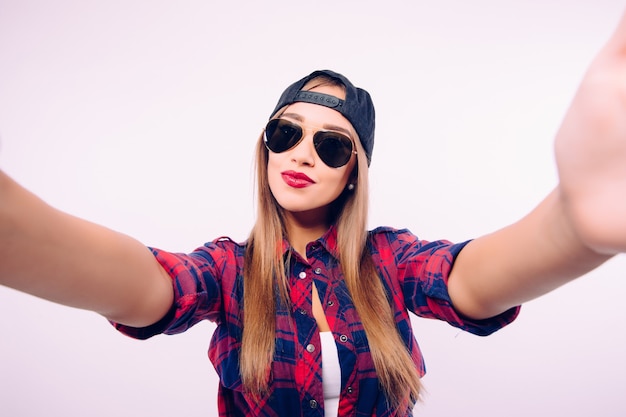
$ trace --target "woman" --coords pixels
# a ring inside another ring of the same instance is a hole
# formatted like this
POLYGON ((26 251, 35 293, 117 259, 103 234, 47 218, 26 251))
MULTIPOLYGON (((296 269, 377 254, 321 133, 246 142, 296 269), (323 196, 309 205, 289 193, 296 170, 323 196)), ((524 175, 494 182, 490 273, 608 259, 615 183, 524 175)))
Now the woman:
POLYGON ((147 248, 128 237, 68 215, 46 205, 2 173, 0 180, 0 280, 5 285, 64 304, 97 311, 133 337, 145 338, 161 332, 177 333, 205 318, 218 322, 209 353, 221 377, 219 402, 222 415, 408 415, 419 394, 419 377, 423 372, 422 359, 408 322, 407 308, 420 315, 442 319, 477 334, 489 334, 514 319, 519 304, 547 292, 588 271, 626 247, 623 223, 625 184, 626 135, 620 123, 624 112, 623 51, 626 44, 626 24, 623 19, 614 37, 595 60, 557 137, 557 157, 562 182, 538 207, 520 221, 494 233, 462 244, 420 241, 407 231, 382 228, 366 232, 368 166, 373 150, 374 113, 369 95, 338 74, 328 71, 312 74, 290 86, 280 99, 257 146, 258 220, 246 244, 219 239, 186 256, 147 248), (337 361, 330 360, 333 348, 337 350, 337 361))

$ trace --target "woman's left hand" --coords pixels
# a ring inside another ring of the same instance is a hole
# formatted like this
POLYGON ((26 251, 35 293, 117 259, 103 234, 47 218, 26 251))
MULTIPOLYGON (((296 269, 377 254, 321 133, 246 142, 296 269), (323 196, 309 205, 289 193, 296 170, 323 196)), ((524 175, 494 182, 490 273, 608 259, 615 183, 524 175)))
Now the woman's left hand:
POLYGON ((567 113, 555 141, 556 160, 560 179, 559 192, 575 231, 585 244, 597 251, 608 254, 626 252, 626 17, 625 13, 613 35, 591 64, 567 113))

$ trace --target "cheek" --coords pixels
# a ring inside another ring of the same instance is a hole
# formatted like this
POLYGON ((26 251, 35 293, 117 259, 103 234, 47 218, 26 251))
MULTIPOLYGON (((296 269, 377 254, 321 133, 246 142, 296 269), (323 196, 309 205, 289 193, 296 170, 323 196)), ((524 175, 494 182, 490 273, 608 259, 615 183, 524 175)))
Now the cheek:
POLYGON ((349 175, 345 175, 340 179, 338 183, 338 188, 340 194, 344 189, 346 189, 349 182, 349 175))
POLYGON ((347 186, 349 177, 350 177, 349 173, 334 173, 328 176, 325 183, 329 184, 327 189, 333 199, 337 198, 345 189, 347 186))

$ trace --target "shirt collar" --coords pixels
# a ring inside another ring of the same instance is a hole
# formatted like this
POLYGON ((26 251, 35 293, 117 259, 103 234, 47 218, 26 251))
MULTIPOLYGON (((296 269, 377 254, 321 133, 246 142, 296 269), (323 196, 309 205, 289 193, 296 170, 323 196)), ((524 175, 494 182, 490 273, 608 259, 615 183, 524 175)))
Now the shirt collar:
POLYGON ((324 235, 318 240, 323 247, 331 254, 337 259, 337 230, 335 225, 331 225, 324 235))
MULTIPOLYGON (((334 257, 338 259, 337 246, 337 229, 335 225, 331 225, 327 231, 318 239, 315 242, 317 242, 329 253, 334 257)), ((282 245, 282 254, 284 255, 293 248, 291 246, 286 238, 283 238, 282 245)), ((307 246, 308 247, 314 242, 310 242, 307 246)))

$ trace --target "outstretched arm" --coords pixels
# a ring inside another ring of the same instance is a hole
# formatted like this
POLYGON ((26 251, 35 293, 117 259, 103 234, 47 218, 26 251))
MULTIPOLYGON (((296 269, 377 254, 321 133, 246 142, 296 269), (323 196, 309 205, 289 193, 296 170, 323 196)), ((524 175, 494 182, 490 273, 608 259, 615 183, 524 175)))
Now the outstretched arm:
POLYGON ((0 284, 62 304, 95 311, 114 321, 137 327, 152 324, 164 316, 172 304, 173 294, 171 280, 146 247, 139 242, 127 236, 72 216, 52 208, 0 171, 0 284))
POLYGON ((610 257, 599 253, 586 246, 576 234, 565 211, 558 187, 529 214, 517 222, 493 233, 473 240, 461 251, 456 260, 449 279, 449 291, 454 305, 461 313, 476 319, 488 318, 551 291, 598 266, 610 257))
POLYGON ((591 64, 556 136, 555 147, 560 180, 556 189, 528 215, 514 224, 491 234, 472 241, 459 254, 449 280, 449 290, 455 307, 468 316, 476 318, 487 318, 552 290, 598 266, 615 254, 626 251, 626 13, 613 35, 591 64))

